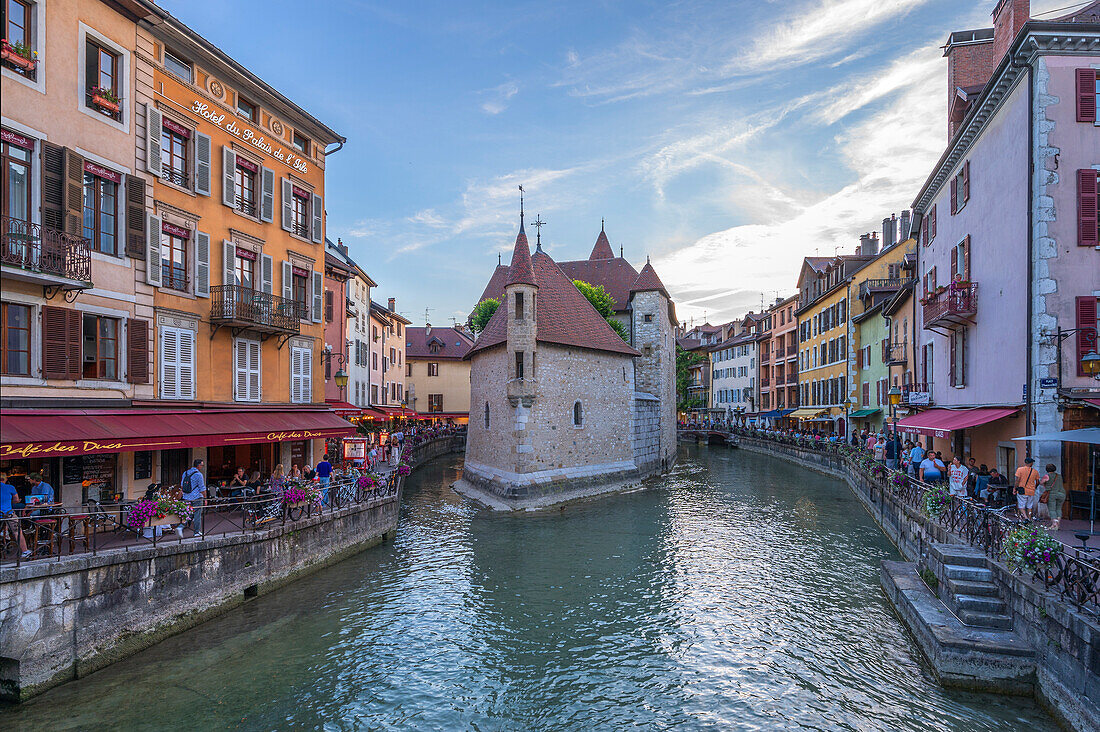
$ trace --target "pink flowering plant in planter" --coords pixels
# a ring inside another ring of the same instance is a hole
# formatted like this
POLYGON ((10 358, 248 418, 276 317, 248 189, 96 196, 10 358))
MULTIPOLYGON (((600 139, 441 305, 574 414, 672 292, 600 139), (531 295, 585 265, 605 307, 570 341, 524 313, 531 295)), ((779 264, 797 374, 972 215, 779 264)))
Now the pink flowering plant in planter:
POLYGON ((1062 545, 1043 526, 1026 525, 1016 527, 1005 537, 1003 551, 1006 560, 1012 568, 1034 573, 1050 567, 1062 549, 1062 545))
POLYGON ((891 485, 893 486, 895 490, 899 490, 905 487, 906 483, 906 478, 903 474, 895 472, 892 476, 890 480, 891 485))
POLYGON ((143 499, 133 506, 128 514, 126 522, 128 527, 136 530, 146 527, 151 521, 173 515, 179 517, 182 523, 188 522, 193 516, 193 509, 186 501, 172 499, 167 497, 159 497, 155 499, 143 499))
POLYGON ((407 476, 411 473, 411 467, 404 463, 398 465, 396 472, 397 475, 402 477, 407 476))
POLYGON ((936 485, 931 487, 925 492, 924 499, 924 509, 926 514, 931 518, 938 518, 944 511, 950 503, 950 494, 944 486, 936 485))
POLYGON ((378 477, 372 473, 358 477, 357 484, 360 489, 367 490, 374 488, 378 485, 378 477))
POLYGON ((283 504, 292 505, 309 503, 319 507, 321 503, 321 491, 313 483, 309 483, 285 488, 283 495, 283 504))

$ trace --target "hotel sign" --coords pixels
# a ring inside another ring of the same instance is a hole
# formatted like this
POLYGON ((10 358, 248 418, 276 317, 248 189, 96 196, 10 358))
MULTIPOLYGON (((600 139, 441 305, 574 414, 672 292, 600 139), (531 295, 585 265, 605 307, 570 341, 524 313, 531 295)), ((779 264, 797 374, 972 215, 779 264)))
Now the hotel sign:
POLYGON ((308 173, 308 164, 294 152, 289 151, 280 146, 276 146, 267 141, 265 137, 246 126, 240 125, 236 119, 231 119, 227 122, 225 113, 212 108, 205 102, 195 100, 192 104, 190 110, 246 143, 302 173, 308 173))

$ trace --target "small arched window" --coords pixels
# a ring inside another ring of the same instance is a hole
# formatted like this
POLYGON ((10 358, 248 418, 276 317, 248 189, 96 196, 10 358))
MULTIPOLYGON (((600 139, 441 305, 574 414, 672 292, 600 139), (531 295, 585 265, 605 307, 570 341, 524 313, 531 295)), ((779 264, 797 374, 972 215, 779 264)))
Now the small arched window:
POLYGON ((578 399, 573 406, 573 427, 583 427, 583 412, 581 403, 578 399))
POLYGON ((484 420, 485 428, 488 429, 490 428, 490 412, 489 403, 486 401, 484 409, 484 420))

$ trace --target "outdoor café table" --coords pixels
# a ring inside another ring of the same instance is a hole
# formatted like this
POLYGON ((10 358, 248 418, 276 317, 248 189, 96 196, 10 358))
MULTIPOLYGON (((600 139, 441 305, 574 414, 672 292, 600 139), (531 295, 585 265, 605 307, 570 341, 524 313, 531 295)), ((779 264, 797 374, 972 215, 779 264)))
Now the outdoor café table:
POLYGON ((33 532, 28 547, 37 554, 41 547, 46 547, 48 553, 52 553, 55 546, 59 549, 61 545, 61 523, 65 516, 62 502, 40 503, 17 509, 14 512, 23 519, 21 523, 21 529, 25 534, 29 531, 33 532))

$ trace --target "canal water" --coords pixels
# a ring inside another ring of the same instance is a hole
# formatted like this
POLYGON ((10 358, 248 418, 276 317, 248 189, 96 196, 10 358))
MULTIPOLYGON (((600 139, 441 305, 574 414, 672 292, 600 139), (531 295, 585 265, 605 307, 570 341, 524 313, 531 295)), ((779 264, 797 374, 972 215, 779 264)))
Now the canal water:
POLYGON ((417 471, 409 481, 398 537, 80 680, 0 713, 0 729, 212 730, 216 729, 579 730, 620 728, 746 730, 1055 730, 1053 723, 1030 699, 950 692, 937 687, 879 588, 878 562, 898 555, 843 483, 747 451, 687 446, 674 473, 646 490, 607 498, 536 516, 503 516, 477 509, 448 488, 460 473, 459 457, 442 458, 417 471))

